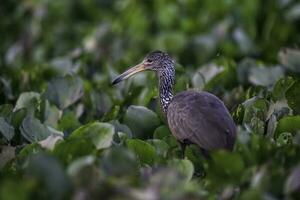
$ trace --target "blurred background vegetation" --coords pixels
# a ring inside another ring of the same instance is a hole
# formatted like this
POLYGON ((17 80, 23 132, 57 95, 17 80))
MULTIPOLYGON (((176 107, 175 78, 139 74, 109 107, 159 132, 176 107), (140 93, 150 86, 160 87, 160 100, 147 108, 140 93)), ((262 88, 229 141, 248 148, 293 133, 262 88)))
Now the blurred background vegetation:
POLYGON ((58 1, 38 0, 2 0, 0 8, 0 199, 100 199, 269 199, 298 199, 300 194, 300 50, 300 2, 296 0, 226 0, 222 1, 212 0, 148 0, 144 1, 130 0, 62 0, 58 1), (223 100, 231 112, 238 126, 238 140, 233 152, 214 152, 211 160, 204 159, 194 146, 187 148, 187 159, 179 160, 179 147, 168 129, 157 100, 158 90, 155 74, 146 72, 116 86, 111 85, 112 78, 127 68, 141 61, 146 53, 157 49, 168 52, 176 61, 176 92, 187 89, 206 90, 215 94, 223 100))

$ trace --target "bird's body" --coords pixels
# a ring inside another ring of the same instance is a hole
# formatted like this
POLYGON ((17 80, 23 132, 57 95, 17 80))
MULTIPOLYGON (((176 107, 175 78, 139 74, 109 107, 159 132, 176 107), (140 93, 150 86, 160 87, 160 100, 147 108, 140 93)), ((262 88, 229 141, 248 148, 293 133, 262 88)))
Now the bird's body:
POLYGON ((174 96, 168 108, 167 115, 168 124, 172 133, 177 140, 182 143, 192 143, 197 145, 202 149, 209 151, 219 149, 226 149, 230 150, 233 148, 235 136, 235 125, 229 113, 221 100, 220 100, 215 96, 207 92, 187 91, 183 91, 174 96))
POLYGON ((171 131, 174 136, 180 143, 183 148, 183 155, 185 144, 196 144, 202 150, 205 152, 209 152, 213 150, 223 149, 232 150, 235 142, 236 134, 236 128, 229 112, 221 100, 213 94, 207 92, 187 91, 181 92, 173 96, 173 90, 172 90, 175 80, 175 75, 174 62, 168 54, 160 51, 154 51, 147 55, 141 64, 129 69, 114 80, 114 84, 119 82, 138 72, 145 70, 152 70, 157 72, 159 79, 159 91, 161 107, 167 118, 168 124, 171 131))

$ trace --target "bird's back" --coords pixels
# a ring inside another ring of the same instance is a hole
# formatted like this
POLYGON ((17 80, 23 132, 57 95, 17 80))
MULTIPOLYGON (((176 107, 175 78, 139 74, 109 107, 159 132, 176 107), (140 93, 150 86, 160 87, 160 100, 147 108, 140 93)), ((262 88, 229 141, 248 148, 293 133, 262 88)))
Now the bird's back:
POLYGON ((217 97, 207 92, 183 91, 174 96, 168 108, 167 115, 168 123, 171 131, 178 141, 182 141, 187 140, 192 143, 196 144, 201 148, 209 151, 219 149, 227 149, 231 150, 233 148, 236 136, 236 128, 233 119, 222 101, 217 97))

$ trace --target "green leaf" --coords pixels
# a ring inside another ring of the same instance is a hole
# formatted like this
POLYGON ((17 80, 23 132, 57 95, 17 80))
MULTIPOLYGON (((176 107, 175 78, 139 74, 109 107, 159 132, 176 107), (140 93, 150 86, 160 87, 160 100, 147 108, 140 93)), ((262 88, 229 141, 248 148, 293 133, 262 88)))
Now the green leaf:
POLYGON ((115 128, 115 132, 118 133, 114 135, 114 142, 121 144, 122 143, 127 139, 132 138, 132 133, 128 126, 124 125, 126 124, 122 124, 117 120, 112 121, 108 122, 113 125, 115 128))
POLYGON ((270 86, 272 85, 278 80, 284 76, 284 72, 282 68, 279 66, 275 66, 277 67, 252 67, 250 70, 249 79, 250 83, 254 84, 255 85, 266 86, 270 86))
POLYGON ((163 125, 161 126, 160 126, 156 129, 155 130, 153 136, 154 139, 158 139, 162 140, 167 143, 170 147, 174 147, 178 145, 178 143, 174 136, 172 134, 167 126, 163 125))
POLYGON ((72 62, 70 58, 68 57, 57 57, 53 59, 52 59, 49 64, 49 67, 53 68, 54 70, 58 72, 58 74, 63 75, 67 74, 72 72, 72 62))
POLYGON ((8 123, 6 121, 3 117, 0 117, 0 132, 6 139, 6 140, 10 141, 13 137, 15 133, 14 132, 14 127, 12 126, 8 123))
POLYGON ((10 104, 2 104, 4 105, 0 105, 0 117, 8 118, 12 113, 13 111, 13 106, 10 104))
POLYGON ((127 110, 124 117, 124 123, 129 126, 129 127, 132 131, 135 137, 144 138, 150 138, 154 130, 158 127, 160 123, 159 119, 155 113, 147 108, 142 106, 137 106, 131 105, 127 110))
POLYGON ((8 179, 1 180, 2 182, 0 189, 0 199, 7 200, 17 200, 15 199, 22 200, 27 200, 32 198, 32 190, 33 192, 36 188, 37 187, 33 187, 36 185, 34 181, 30 180, 23 180, 21 181, 17 179, 7 178, 8 179))
POLYGON ((157 157, 156 152, 154 147, 148 143, 143 141, 144 140, 136 139, 128 139, 126 142, 127 147, 133 151, 135 153, 141 164, 145 164, 152 165, 155 163, 157 157))
MULTIPOLYGON (((268 110, 269 103, 264 99, 262 98, 252 97, 254 98, 249 99, 242 104, 244 107, 245 108, 244 113, 243 123, 250 123, 250 125, 252 120, 253 122, 253 118, 256 118, 262 121, 263 122, 265 121, 268 110)), ((255 128, 254 126, 253 128, 255 128)))
POLYGON ((51 136, 51 131, 37 119, 32 116, 27 116, 23 121, 21 126, 20 129, 21 133, 24 138, 30 142, 35 142, 40 141, 46 139, 50 134, 51 136))
POLYGON ((233 118, 235 122, 238 122, 236 123, 241 124, 243 122, 245 109, 243 105, 241 104, 240 103, 234 111, 232 115, 233 118))
POLYGON ((57 127, 58 122, 62 115, 62 111, 58 109, 55 105, 50 105, 49 101, 45 99, 43 101, 41 112, 41 116, 43 120, 44 124, 53 127, 57 127))
POLYGON ((253 132, 257 134, 263 135, 265 130, 265 124, 266 126, 265 122, 256 117, 253 117, 253 119, 252 117, 249 125, 252 131, 253 132))
POLYGON ((86 139, 90 140, 95 146, 97 150, 102 149, 110 147, 112 143, 115 130, 113 126, 111 124, 107 123, 96 122, 92 122, 77 129, 69 136, 69 139, 77 139, 75 138, 82 139, 86 139))
POLYGON ((291 77, 284 77, 286 78, 282 78, 278 80, 274 86, 272 93, 273 99, 276 100, 280 100, 284 98, 285 98, 286 91, 294 84, 295 80, 291 77))
POLYGON ((151 140, 147 140, 147 142, 154 146, 156 150, 156 153, 161 156, 165 158, 167 155, 168 149, 169 151, 169 146, 165 141, 157 139, 149 139, 151 140))
POLYGON ((154 139, 159 139, 163 140, 171 135, 171 133, 168 127, 164 125, 160 126, 156 129, 155 130, 153 136, 154 139))
POLYGON ((95 111, 96 115, 97 116, 101 117, 105 114, 109 112, 112 108, 112 102, 110 97, 107 93, 103 92, 96 91, 92 90, 90 93, 90 97, 93 111, 95 111))
POLYGON ((237 70, 237 78, 240 83, 245 84, 249 82, 248 78, 250 73, 250 71, 252 68, 257 66, 257 61, 251 58, 244 58, 243 60, 238 63, 237 70))
POLYGON ((77 175, 80 170, 86 166, 92 165, 95 161, 96 160, 95 156, 89 155, 85 156, 79 158, 75 160, 69 165, 67 169, 67 173, 69 176, 73 176, 73 177, 77 175))
POLYGON ((27 173, 27 175, 31 176, 31 178, 35 178, 41 181, 46 187, 47 195, 49 198, 58 199, 63 199, 63 197, 66 197, 67 192, 70 188, 69 181, 66 176, 61 165, 60 164, 54 157, 47 155, 43 153, 39 153, 34 155, 29 159, 29 163, 27 169, 26 167, 27 173))
POLYGON ((18 129, 21 125, 23 121, 27 115, 28 112, 27 111, 25 108, 21 108, 23 109, 18 109, 18 110, 12 113, 11 124, 16 128, 14 129, 18 129))
POLYGON ((23 148, 21 150, 17 155, 17 159, 22 162, 28 160, 30 157, 32 155, 42 151, 42 150, 41 146, 37 143, 30 143, 32 144, 28 144, 23 148))
POLYGON ((218 182, 222 183, 226 183, 234 181, 240 181, 240 177, 242 174, 245 167, 245 165, 241 157, 242 156, 237 153, 233 153, 221 150, 216 152, 212 153, 212 159, 207 167, 208 172, 208 176, 218 184, 218 182))
POLYGON ((241 200, 259 199, 263 199, 263 195, 260 193, 262 193, 259 189, 253 188, 255 189, 249 189, 245 191, 241 194, 241 200))
POLYGON ((40 100, 40 94, 35 92, 24 92, 23 94, 22 92, 18 99, 14 108, 14 111, 16 111, 22 108, 26 108, 28 112, 28 113, 33 114, 37 107, 40 100))
POLYGON ((53 155, 57 156, 65 165, 83 156, 90 155, 94 155, 96 151, 96 149, 94 145, 90 139, 87 140, 82 138, 80 138, 76 137, 72 139, 68 138, 65 140, 57 143, 53 151, 53 155))
POLYGON ((292 108, 295 114, 300 114, 300 80, 297 80, 286 92, 286 97, 289 107, 292 108))
POLYGON ((191 180, 192 176, 193 178, 194 171, 194 167, 193 163, 189 160, 185 159, 173 159, 168 162, 168 164, 169 166, 174 168, 178 170, 180 173, 184 175, 184 179, 187 181, 191 180))
POLYGON ((111 124, 115 127, 115 131, 117 132, 121 132, 127 135, 128 138, 132 138, 132 133, 128 126, 124 124, 122 124, 117 120, 112 120, 114 121, 110 121, 110 125, 111 124))
POLYGON ((222 73, 222 71, 225 69, 221 66, 217 66, 215 63, 211 63, 203 66, 193 75, 192 79, 193 87, 198 89, 202 90, 205 84, 215 77, 217 74, 222 73))
POLYGON ((222 65, 224 70, 216 75, 208 82, 206 84, 204 88, 206 90, 210 91, 214 91, 218 92, 223 90, 225 89, 229 89, 235 87, 237 83, 236 66, 234 62, 235 61, 224 59, 220 59, 219 64, 222 65))
POLYGON ((277 144, 281 146, 289 144, 292 144, 293 136, 291 133, 287 132, 284 132, 282 133, 278 136, 276 140, 277 144))
POLYGON ((300 131, 300 116, 288 116, 279 120, 279 121, 276 128, 275 133, 275 138, 277 138, 280 134, 284 132, 288 132, 292 134, 293 135, 295 135, 297 131, 300 131))
POLYGON ((53 150, 57 142, 62 141, 63 139, 63 134, 61 131, 61 134, 53 133, 45 139, 41 141, 39 141, 40 146, 46 149, 53 150))
POLYGON ((105 150, 105 151, 101 160, 101 164, 100 165, 103 170, 107 175, 120 177, 121 176, 130 176, 135 175, 137 174, 139 169, 135 154, 127 149, 123 147, 116 147, 105 150))
POLYGON ((145 106, 148 105, 152 98, 153 99, 156 95, 157 97, 157 90, 156 85, 152 85, 152 87, 147 87, 143 88, 138 97, 137 101, 133 103, 137 103, 136 104, 145 106))
POLYGON ((290 114, 291 112, 291 110, 288 105, 286 101, 284 100, 279 100, 281 101, 271 102, 269 108, 267 115, 267 119, 268 119, 273 115, 275 116, 277 120, 281 119, 281 118, 290 114))
POLYGON ((300 67, 299 69, 300 63, 300 51, 295 49, 283 48, 279 53, 279 60, 281 64, 289 70, 300 73, 300 67))
POLYGON ((81 98, 83 94, 83 84, 80 78, 76 76, 67 75, 66 77, 60 78, 56 78, 51 81, 50 82, 45 93, 46 98, 52 103, 53 103, 60 109, 64 109, 76 102, 79 98, 81 98))
POLYGON ((240 156, 236 153, 232 153, 224 151, 218 151, 212 155, 212 158, 216 165, 216 166, 220 167, 220 169, 224 170, 225 173, 232 174, 237 174, 241 173, 244 168, 244 164, 243 161, 240 156))
POLYGON ((250 99, 254 97, 258 97, 263 98, 269 95, 269 93, 266 87, 262 86, 251 86, 253 87, 249 87, 246 91, 246 94, 245 95, 246 99, 250 99))
POLYGON ((118 140, 117 138, 117 143, 122 144, 128 139, 130 139, 132 138, 128 136, 128 134, 121 132, 117 132, 117 135, 116 133, 118 140))
POLYGON ((70 133, 76 129, 81 125, 74 112, 70 111, 71 112, 65 112, 61 119, 59 120, 58 125, 58 129, 64 131, 66 133, 70 133))

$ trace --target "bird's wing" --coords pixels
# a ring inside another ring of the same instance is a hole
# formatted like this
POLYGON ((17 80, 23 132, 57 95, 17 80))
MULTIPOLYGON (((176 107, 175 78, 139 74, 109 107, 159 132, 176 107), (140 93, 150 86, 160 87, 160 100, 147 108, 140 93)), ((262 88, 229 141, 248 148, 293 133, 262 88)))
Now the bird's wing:
POLYGON ((168 108, 167 117, 170 130, 179 141, 186 139, 206 150, 211 150, 223 148, 228 149, 232 149, 236 134, 236 130, 235 125, 227 109, 222 102, 215 96, 206 92, 186 91, 178 94, 173 98, 168 108))

